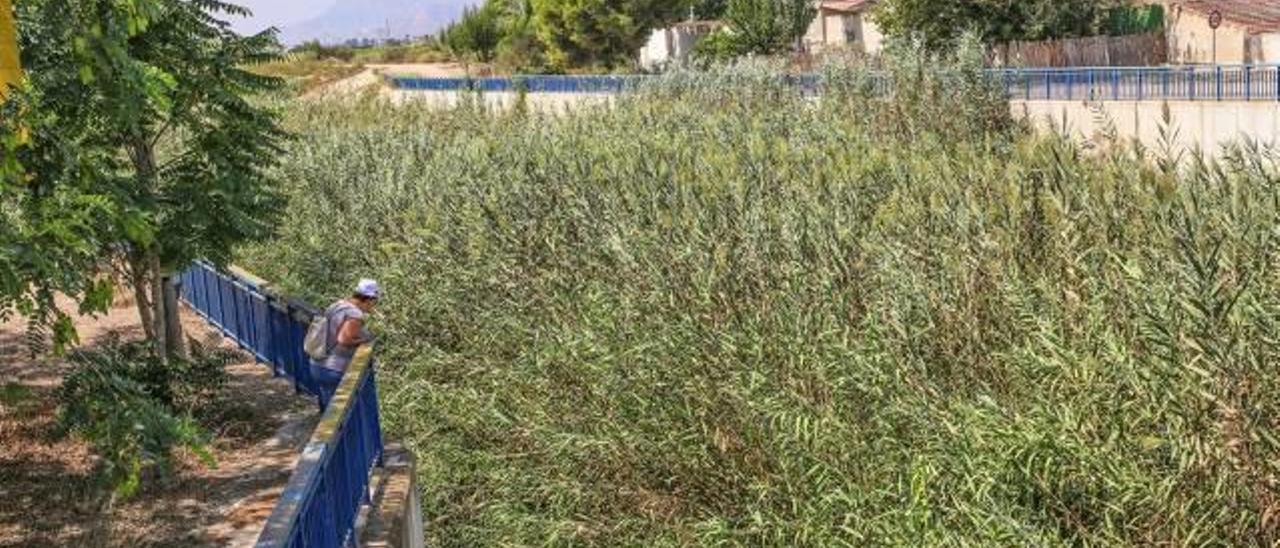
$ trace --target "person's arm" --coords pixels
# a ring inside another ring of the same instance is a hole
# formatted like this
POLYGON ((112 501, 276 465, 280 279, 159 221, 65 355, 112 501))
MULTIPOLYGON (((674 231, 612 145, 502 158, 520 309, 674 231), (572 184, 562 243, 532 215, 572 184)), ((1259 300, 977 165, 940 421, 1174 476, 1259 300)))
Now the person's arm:
POLYGON ((345 321, 339 330, 337 337, 338 344, 349 347, 355 347, 368 342, 362 335, 363 320, 352 318, 345 321))

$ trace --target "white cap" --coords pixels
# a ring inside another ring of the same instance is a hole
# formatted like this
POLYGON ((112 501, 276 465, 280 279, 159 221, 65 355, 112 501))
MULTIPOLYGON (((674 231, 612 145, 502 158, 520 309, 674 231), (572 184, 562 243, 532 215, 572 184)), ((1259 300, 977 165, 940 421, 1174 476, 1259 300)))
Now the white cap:
POLYGON ((357 285, 355 290, 355 294, 363 297, 375 299, 379 298, 380 294, 380 286, 375 280, 369 279, 361 279, 357 285))

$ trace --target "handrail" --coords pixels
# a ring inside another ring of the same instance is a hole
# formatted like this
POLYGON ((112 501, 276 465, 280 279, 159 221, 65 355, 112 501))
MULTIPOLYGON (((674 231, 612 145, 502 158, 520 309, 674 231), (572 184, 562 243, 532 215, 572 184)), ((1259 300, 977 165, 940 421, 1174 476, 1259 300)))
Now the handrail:
POLYGON ((257 543, 258 548, 279 548, 309 546, 346 546, 351 542, 359 507, 369 501, 369 480, 372 469, 381 463, 383 448, 380 431, 372 352, 370 346, 363 346, 356 352, 350 367, 298 462, 293 475, 269 518, 257 543))
MULTIPOLYGON (((358 351, 300 459, 281 498, 265 526, 257 545, 264 548, 308 547, 335 548, 348 545, 355 534, 355 523, 362 506, 369 503, 369 484, 373 468, 382 464, 383 448, 374 363, 371 347, 363 346, 358 351)), ((312 318, 322 311, 304 302, 276 293, 265 280, 233 267, 223 271, 206 262, 197 262, 180 276, 180 294, 193 310, 262 362, 271 365, 276 375, 291 378, 299 393, 318 394, 302 344, 312 318)))
MULTIPOLYGON (((1019 100, 1149 101, 1154 100, 1204 101, 1280 101, 1280 64, 1254 65, 1200 65, 1144 67, 995 68, 985 69, 988 80, 1002 87, 1009 99, 1019 100)), ((565 76, 561 75, 518 75, 510 78, 458 78, 390 76, 386 79, 395 88, 408 91, 446 91, 582 93, 619 93, 657 77, 642 75, 565 76)), ((782 77, 787 83, 809 93, 822 91, 822 76, 815 74, 782 77)), ((887 92, 891 90, 888 77, 882 72, 871 72, 869 77, 877 83, 875 89, 887 92)))

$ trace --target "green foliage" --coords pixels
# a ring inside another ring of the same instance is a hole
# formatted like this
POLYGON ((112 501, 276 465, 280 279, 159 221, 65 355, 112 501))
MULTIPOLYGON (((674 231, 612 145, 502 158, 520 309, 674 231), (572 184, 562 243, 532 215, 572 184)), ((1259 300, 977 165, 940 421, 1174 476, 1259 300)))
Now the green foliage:
POLYGON ((298 45, 290 49, 290 53, 308 56, 315 59, 332 59, 344 62, 350 62, 355 58, 356 52, 353 48, 345 46, 326 46, 317 40, 313 40, 298 45))
POLYGON ((1278 364, 1280 158, 1259 148, 1241 148, 1219 163, 1189 158, 1183 169, 1157 169, 1124 145, 1091 152, 1066 139, 1024 134, 1008 119, 1008 107, 980 76, 981 52, 971 45, 957 62, 891 51, 885 62, 897 92, 886 98, 873 93, 869 73, 848 66, 827 68, 827 94, 815 100, 781 84, 775 68, 746 65, 709 73, 675 73, 607 108, 587 108, 556 117, 497 115, 470 107, 448 112, 373 102, 300 104, 288 119, 303 143, 281 166, 295 209, 276 242, 246 251, 249 266, 292 287, 332 295, 358 276, 377 276, 388 288, 381 310, 384 415, 390 429, 417 453, 432 543, 447 546, 505 545, 1032 546, 1270 545, 1277 541, 1276 504, 1280 386, 1278 364))
POLYGON ((695 0, 692 7, 692 11, 695 17, 702 20, 718 20, 724 17, 728 9, 729 0, 695 0))
POLYGON ((791 49, 799 49, 799 42, 818 13, 813 2, 808 0, 728 0, 727 9, 725 17, 731 29, 733 40, 736 44, 740 53, 771 54, 791 49))
POLYGON ((572 68, 613 68, 629 65, 652 30, 680 18, 687 7, 684 3, 661 0, 531 0, 535 33, 545 49, 548 69, 560 71, 572 68))
POLYGON ((1137 32, 1148 32, 1159 29, 1163 19, 1163 10, 1158 6, 1133 7, 1129 3, 1112 0, 1030 0, 1015 2, 996 0, 981 0, 970 2, 937 2, 930 0, 883 0, 875 12, 875 20, 888 36, 902 38, 922 37, 932 49, 944 48, 963 32, 976 31, 988 42, 996 43, 1039 40, 1137 32))
POLYGON ((499 5, 491 1, 477 8, 466 8, 460 20, 447 28, 443 34, 443 41, 455 55, 467 56, 483 62, 492 61, 502 38, 499 5))
POLYGON ((110 339, 98 349, 72 353, 69 358, 72 368, 59 391, 59 428, 63 435, 76 435, 86 440, 99 457, 98 474, 102 481, 113 489, 116 497, 129 498, 140 488, 144 471, 152 467, 164 474, 171 470, 173 453, 178 448, 190 449, 209 466, 215 465, 207 446, 208 437, 191 417, 191 413, 210 402, 227 382, 226 370, 231 357, 225 352, 205 350, 193 343, 193 359, 166 362, 155 357, 147 343, 125 343, 110 339))
POLYGON ((1108 12, 1106 29, 1107 33, 1114 36, 1120 36, 1156 32, 1162 32, 1165 26, 1164 9, 1162 5, 1137 6, 1131 5, 1121 5, 1113 8, 1108 12))
POLYGON ((95 281, 99 273, 122 263, 131 265, 130 281, 145 291, 159 286, 158 279, 198 257, 225 262, 233 245, 268 235, 281 203, 267 175, 285 137, 273 112, 250 100, 250 96, 279 88, 281 81, 243 69, 275 59, 279 48, 272 31, 243 38, 218 17, 246 16, 244 8, 214 0, 29 0, 15 10, 28 86, 11 96, 0 119, 0 142, 6 149, 4 169, 0 174, 0 215, 5 253, 0 254, 0 314, 18 313, 53 324, 57 341, 67 341, 68 320, 52 306, 55 292, 77 296, 90 310, 101 310, 110 298, 95 281))
POLYGON ((693 52, 693 58, 703 64, 728 62, 746 53, 742 44, 731 30, 723 29, 712 33, 702 39, 695 44, 693 52))

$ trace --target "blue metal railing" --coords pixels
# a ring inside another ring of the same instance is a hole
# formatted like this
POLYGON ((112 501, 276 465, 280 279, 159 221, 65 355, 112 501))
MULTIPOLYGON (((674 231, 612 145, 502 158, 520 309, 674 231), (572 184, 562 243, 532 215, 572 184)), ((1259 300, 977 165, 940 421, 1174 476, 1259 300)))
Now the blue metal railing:
MULTIPOLYGON (((1228 66, 1153 67, 1111 67, 988 69, 987 76, 1002 85, 1011 100, 1030 100, 1144 101, 1148 100, 1217 101, 1280 101, 1280 65, 1234 65, 1228 66)), ((520 89, 533 93, 620 93, 654 77, 636 75, 632 76, 517 76, 510 78, 437 78, 389 77, 389 82, 398 89, 417 91, 467 91, 502 92, 520 89)), ((815 74, 787 77, 787 81, 809 92, 821 91, 822 79, 815 74)), ((887 77, 872 74, 874 89, 887 93, 891 88, 887 77)))
MULTIPOLYGON (((369 486, 374 467, 382 465, 383 447, 374 365, 369 346, 360 349, 304 451, 284 492, 265 526, 257 544, 260 548, 337 548, 354 544, 356 519, 362 506, 369 503, 369 486)), ((290 378, 299 392, 314 395, 319 393, 309 373, 309 359, 301 347, 311 321, 320 311, 311 305, 276 294, 262 280, 242 271, 225 272, 200 261, 180 276, 182 298, 191 308, 260 361, 271 366, 275 375, 290 378)))

